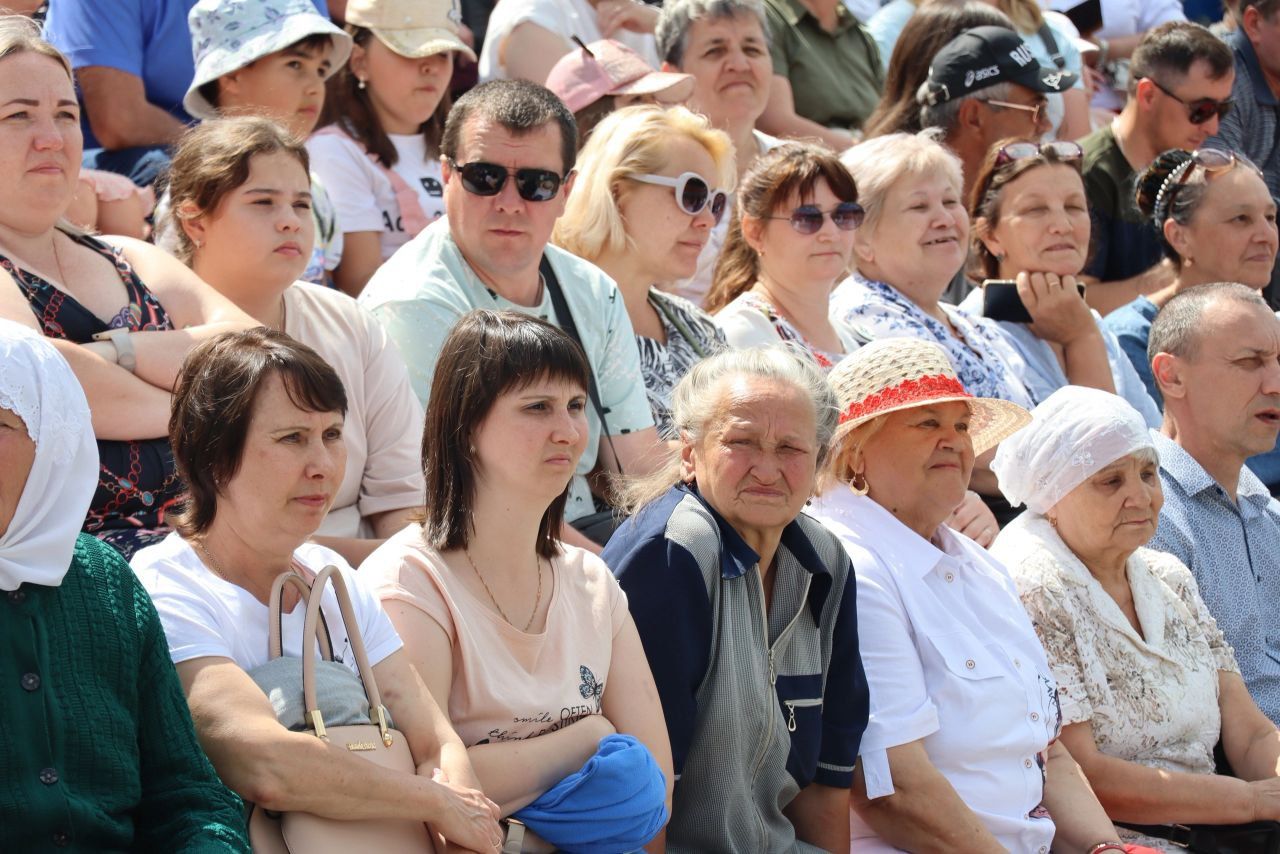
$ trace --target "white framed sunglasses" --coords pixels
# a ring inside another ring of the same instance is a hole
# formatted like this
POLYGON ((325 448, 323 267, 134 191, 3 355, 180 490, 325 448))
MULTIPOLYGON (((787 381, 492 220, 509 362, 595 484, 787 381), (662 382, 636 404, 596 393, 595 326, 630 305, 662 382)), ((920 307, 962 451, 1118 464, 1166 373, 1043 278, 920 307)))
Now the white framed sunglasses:
POLYGON ((665 176, 648 174, 634 174, 627 176, 634 181, 673 188, 676 202, 682 211, 691 216, 696 216, 709 207, 715 223, 720 223, 727 206, 728 194, 721 190, 713 190, 705 179, 693 172, 686 172, 675 178, 665 176))

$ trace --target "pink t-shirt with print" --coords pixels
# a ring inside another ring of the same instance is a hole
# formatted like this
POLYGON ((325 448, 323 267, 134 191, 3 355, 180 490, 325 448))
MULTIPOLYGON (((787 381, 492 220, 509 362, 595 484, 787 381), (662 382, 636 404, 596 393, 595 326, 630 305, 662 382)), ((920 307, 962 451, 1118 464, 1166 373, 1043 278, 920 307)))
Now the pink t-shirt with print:
POLYGON ((588 715, 601 713, 601 701, 609 672, 613 639, 628 617, 625 595, 604 562, 589 552, 568 545, 551 563, 549 609, 543 633, 527 634, 511 626, 458 579, 436 550, 426 547, 417 524, 405 528, 377 549, 361 566, 360 573, 383 602, 398 601, 414 607, 441 626, 451 643, 453 675, 447 714, 465 745, 518 740, 553 732, 588 715))

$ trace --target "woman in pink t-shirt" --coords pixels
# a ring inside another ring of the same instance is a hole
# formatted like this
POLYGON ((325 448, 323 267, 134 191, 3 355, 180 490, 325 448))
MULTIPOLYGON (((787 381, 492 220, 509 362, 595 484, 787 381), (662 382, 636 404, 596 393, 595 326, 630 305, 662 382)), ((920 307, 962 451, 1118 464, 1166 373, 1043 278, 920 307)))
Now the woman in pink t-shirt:
POLYGON ((593 757, 601 739, 616 732, 632 735, 648 749, 665 775, 668 808, 672 785, 671 753, 658 693, 624 595, 606 565, 594 554, 558 541, 569 482, 587 440, 587 365, 580 349, 558 328, 516 312, 473 311, 461 319, 447 338, 439 359, 426 415, 422 452, 427 485, 425 518, 392 537, 362 564, 361 574, 373 583, 421 676, 463 740, 483 789, 507 816, 526 806, 593 757))

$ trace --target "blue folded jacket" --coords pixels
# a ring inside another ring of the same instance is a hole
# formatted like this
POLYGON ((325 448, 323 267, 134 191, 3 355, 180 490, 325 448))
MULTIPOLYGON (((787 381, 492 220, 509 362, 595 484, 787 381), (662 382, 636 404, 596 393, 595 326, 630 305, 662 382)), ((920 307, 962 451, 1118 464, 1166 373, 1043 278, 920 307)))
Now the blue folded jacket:
POLYGON ((665 777, 647 748, 631 735, 611 735, 601 740, 596 753, 580 770, 570 775, 514 816, 549 843, 570 854, 618 854, 637 850, 650 841, 664 825, 668 817, 665 801, 665 777))

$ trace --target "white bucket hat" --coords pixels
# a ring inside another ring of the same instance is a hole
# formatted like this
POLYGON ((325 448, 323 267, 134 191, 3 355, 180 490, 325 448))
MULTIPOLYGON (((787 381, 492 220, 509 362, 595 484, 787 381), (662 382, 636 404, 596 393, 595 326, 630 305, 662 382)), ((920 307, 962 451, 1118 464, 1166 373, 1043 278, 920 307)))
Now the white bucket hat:
POLYGON ((332 38, 333 49, 328 77, 346 63, 352 50, 352 39, 348 34, 318 13, 311 0, 199 0, 188 14, 195 68, 194 78, 183 100, 183 106, 190 115, 203 119, 217 118, 217 109, 198 91, 206 84, 314 35, 328 35, 332 38))
POLYGON ((959 380, 945 351, 937 343, 911 338, 888 338, 872 341, 842 359, 827 377, 836 394, 841 412, 833 446, 856 427, 879 415, 935 403, 956 401, 968 403, 972 412, 969 430, 976 457, 1030 422, 1031 417, 1027 410, 1012 402, 991 398, 974 398, 959 380))
POLYGON ((346 23, 370 29, 375 37, 394 52, 404 57, 416 59, 443 52, 458 51, 475 62, 476 54, 460 37, 461 15, 458 0, 349 0, 345 13, 346 23))

